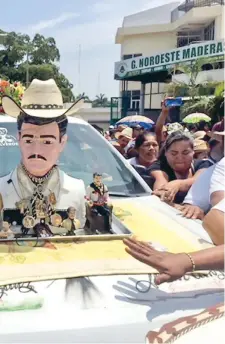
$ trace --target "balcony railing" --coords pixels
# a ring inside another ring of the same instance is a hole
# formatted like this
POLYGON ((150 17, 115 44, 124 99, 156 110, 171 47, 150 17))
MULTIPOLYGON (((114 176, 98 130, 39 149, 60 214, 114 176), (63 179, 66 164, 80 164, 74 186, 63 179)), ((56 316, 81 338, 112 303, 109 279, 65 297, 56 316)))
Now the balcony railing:
POLYGON ((224 5, 225 1, 225 0, 186 0, 185 2, 180 5, 175 9, 171 12, 171 22, 173 22, 177 20, 187 12, 194 8, 198 7, 202 7, 220 5, 224 5))

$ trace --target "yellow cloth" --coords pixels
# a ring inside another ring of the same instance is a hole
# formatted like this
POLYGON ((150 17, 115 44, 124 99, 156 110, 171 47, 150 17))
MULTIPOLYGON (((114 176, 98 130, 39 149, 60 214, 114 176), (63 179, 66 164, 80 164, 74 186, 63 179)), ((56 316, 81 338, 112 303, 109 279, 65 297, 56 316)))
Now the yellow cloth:
MULTIPOLYGON (((42 242, 43 247, 33 247, 34 243, 28 242, 23 242, 24 246, 19 246, 15 243, 0 243, 0 284, 4 284, 28 281, 34 281, 58 278, 73 277, 93 275, 126 274, 135 274, 155 272, 152 268, 135 260, 126 253, 122 239, 115 236, 109 236, 105 239, 97 238, 82 239, 66 242, 42 242)), ((207 245, 200 244, 194 236, 187 231, 183 239, 178 233, 183 231, 183 227, 177 224, 176 222, 165 217, 165 221, 159 217, 160 215, 149 206, 138 205, 138 202, 126 201, 114 201, 114 213, 134 234, 139 239, 159 243, 167 248, 167 250, 175 253, 183 251, 189 252, 208 247, 207 245), (176 227, 177 231, 169 229, 176 227)))

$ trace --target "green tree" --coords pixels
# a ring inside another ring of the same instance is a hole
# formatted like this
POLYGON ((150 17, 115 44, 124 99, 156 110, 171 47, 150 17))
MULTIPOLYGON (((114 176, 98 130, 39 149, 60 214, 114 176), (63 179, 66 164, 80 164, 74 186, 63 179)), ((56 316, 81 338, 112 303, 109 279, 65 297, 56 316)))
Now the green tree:
POLYGON ((101 94, 96 96, 96 98, 93 102, 93 107, 109 107, 110 105, 110 103, 104 93, 103 95, 101 92, 101 94))
POLYGON ((62 93, 64 102, 74 102, 74 96, 72 90, 73 86, 65 76, 61 73, 59 69, 54 63, 60 60, 60 54, 53 37, 47 38, 37 33, 31 41, 29 35, 11 32, 4 37, 3 44, 3 48, 0 52, 0 77, 10 81, 10 82, 19 81, 25 84, 26 82, 27 66, 27 54, 29 57, 29 79, 30 81, 35 78, 42 80, 46 80, 50 78, 54 78, 62 93))
POLYGON ((209 84, 206 86, 200 85, 197 83, 197 79, 199 74, 202 70, 203 65, 205 65, 211 62, 212 64, 213 60, 214 59, 210 59, 200 58, 190 63, 182 64, 178 64, 175 69, 176 72, 179 72, 186 75, 188 80, 188 82, 187 83, 183 82, 175 81, 168 84, 167 87, 166 92, 168 96, 172 96, 174 97, 181 96, 185 96, 190 97, 193 101, 197 96, 205 95, 204 91, 208 95, 209 84))
POLYGON ((60 54, 55 42, 54 38, 50 37, 51 38, 46 38, 40 34, 36 34, 33 39, 31 44, 30 45, 31 50, 30 53, 30 59, 31 63, 36 65, 47 64, 59 61, 60 59, 60 54))
POLYGON ((0 52, 0 70, 4 65, 4 67, 9 68, 16 68, 23 60, 27 50, 27 44, 29 43, 30 39, 28 35, 24 35, 15 33, 16 32, 12 32, 7 34, 4 38, 3 44, 4 48, 0 52))
POLYGON ((220 83, 216 82, 207 82, 199 84, 197 83, 197 79, 199 74, 202 70, 203 65, 211 63, 215 63, 216 59, 214 58, 206 59, 202 58, 188 64, 177 65, 176 70, 187 75, 188 83, 183 82, 175 81, 168 84, 166 90, 166 95, 169 96, 176 97, 180 96, 189 98, 181 109, 181 117, 183 118, 187 115, 194 112, 202 112, 212 117, 212 121, 215 121, 218 116, 218 110, 220 107, 221 101, 221 97, 219 98, 215 96, 216 90, 220 89, 221 87, 220 83))
POLYGON ((184 106, 182 110, 183 117, 191 113, 196 112, 202 112, 210 116, 212 120, 213 124, 219 121, 221 116, 223 116, 224 112, 224 84, 223 82, 221 83, 217 83, 217 85, 214 89, 214 93, 213 96, 207 97, 206 96, 202 97, 201 97, 193 103, 187 102, 184 106))

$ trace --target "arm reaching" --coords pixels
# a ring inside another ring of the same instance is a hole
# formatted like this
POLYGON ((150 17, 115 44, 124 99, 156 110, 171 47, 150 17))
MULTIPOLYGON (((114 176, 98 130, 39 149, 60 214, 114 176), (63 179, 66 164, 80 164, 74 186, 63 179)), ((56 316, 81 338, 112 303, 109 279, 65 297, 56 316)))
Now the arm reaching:
POLYGON ((159 275, 157 276, 155 281, 158 285, 165 282, 171 282, 180 278, 188 272, 193 272, 193 270, 199 270, 222 269, 224 268, 224 245, 207 249, 201 251, 190 253, 180 253, 176 254, 165 252, 160 252, 156 250, 147 243, 138 241, 134 239, 124 239, 124 243, 126 246, 125 251, 136 259, 143 263, 149 265, 159 271, 159 275))
POLYGON ((155 131, 158 144, 160 145, 162 141, 162 133, 163 127, 165 124, 167 118, 169 114, 169 108, 165 107, 164 102, 163 102, 162 106, 162 110, 157 120, 155 128, 155 131))

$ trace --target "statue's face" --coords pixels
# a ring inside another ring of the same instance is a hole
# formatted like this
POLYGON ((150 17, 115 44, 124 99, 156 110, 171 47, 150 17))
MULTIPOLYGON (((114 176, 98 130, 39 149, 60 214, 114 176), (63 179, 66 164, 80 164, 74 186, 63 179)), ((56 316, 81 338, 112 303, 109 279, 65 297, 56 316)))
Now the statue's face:
POLYGON ((102 176, 95 176, 94 178, 94 182, 97 186, 101 186, 102 182, 102 176))
POLYGON ((56 164, 60 154, 63 150, 67 139, 67 135, 64 135, 60 142, 60 135, 58 126, 59 125, 55 122, 41 126, 35 125, 27 123, 23 123, 19 137, 19 144, 21 151, 22 157, 22 161, 24 165, 28 172, 35 176, 39 177, 44 175, 56 164))
POLYGON ((69 218, 72 220, 76 219, 75 218, 76 212, 75 208, 70 208, 68 214, 69 218))

